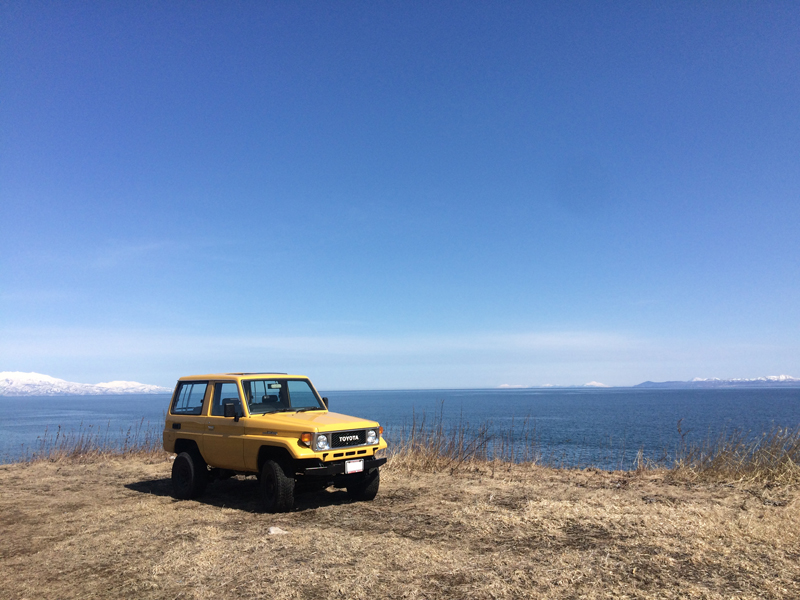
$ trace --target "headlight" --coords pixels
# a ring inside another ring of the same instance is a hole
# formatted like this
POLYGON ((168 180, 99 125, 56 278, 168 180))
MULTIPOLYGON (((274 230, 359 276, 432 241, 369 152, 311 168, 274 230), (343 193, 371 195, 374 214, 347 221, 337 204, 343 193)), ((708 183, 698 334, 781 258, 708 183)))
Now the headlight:
POLYGON ((330 448, 329 442, 327 436, 323 434, 317 436, 315 444, 315 450, 320 451, 325 450, 329 450, 330 448))
POLYGON ((378 434, 377 430, 373 429, 366 430, 366 445, 373 445, 378 443, 378 434))

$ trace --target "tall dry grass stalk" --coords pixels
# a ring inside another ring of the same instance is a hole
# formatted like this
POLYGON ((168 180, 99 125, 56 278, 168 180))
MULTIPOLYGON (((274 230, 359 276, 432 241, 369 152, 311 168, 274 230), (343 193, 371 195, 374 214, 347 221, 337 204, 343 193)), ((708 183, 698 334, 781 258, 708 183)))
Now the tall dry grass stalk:
POLYGON ((118 433, 111 430, 110 424, 104 428, 93 425, 81 424, 78 430, 65 431, 59 425, 53 433, 47 428, 33 448, 24 448, 20 460, 30 462, 46 460, 46 461, 95 459, 99 457, 122 456, 153 457, 164 454, 160 428, 156 429, 143 419, 137 425, 122 429, 118 433))
POLYGON ((739 429, 723 431, 714 437, 710 437, 698 443, 687 443, 678 423, 681 440, 672 469, 674 476, 685 479, 706 479, 766 482, 781 484, 800 483, 800 426, 793 428, 775 427, 757 437, 739 429))
POLYGON ((413 413, 410 427, 403 427, 390 440, 390 454, 392 467, 407 471, 438 472, 451 472, 479 465, 503 463, 535 463, 540 461, 541 455, 535 443, 535 430, 530 425, 530 419, 524 419, 521 426, 515 427, 513 420, 504 435, 494 435, 491 421, 485 421, 474 427, 460 415, 457 422, 445 426, 442 404, 431 420, 423 413, 420 417, 413 413))
MULTIPOLYGON (((528 418, 515 428, 513 421, 500 435, 494 433, 491 422, 485 421, 475 427, 461 418, 450 426, 445 424, 442 407, 432 418, 413 416, 410 428, 403 427, 390 440, 391 467, 410 472, 454 472, 460 469, 482 467, 493 470, 503 464, 520 463, 537 464, 553 468, 570 469, 589 467, 597 469, 597 465, 566 462, 564 458, 543 450, 528 418)), ((698 442, 689 442, 678 421, 680 441, 673 455, 666 452, 657 460, 649 459, 641 448, 627 470, 620 462, 620 469, 642 474, 655 471, 670 471, 674 478, 699 480, 753 481, 781 484, 800 483, 800 426, 793 429, 776 427, 756 437, 742 430, 727 430, 698 442)))
POLYGON ((475 428, 460 419, 457 425, 446 428, 439 412, 430 422, 424 414, 418 418, 415 414, 408 430, 404 426, 397 435, 390 439, 390 463, 392 467, 410 472, 419 471, 426 472, 453 471, 475 461, 485 462, 489 459, 488 450, 491 439, 488 423, 475 428))
MULTIPOLYGON (((501 466, 521 463, 534 464, 563 469, 590 467, 598 469, 597 465, 566 462, 564 458, 544 452, 529 418, 504 428, 502 434, 495 434, 491 421, 485 421, 476 426, 463 419, 462 414, 456 422, 446 424, 442 405, 432 418, 413 414, 410 426, 401 428, 389 438, 390 468, 410 472, 453 472, 487 467, 493 471, 501 466)), ((665 454, 657 460, 648 459, 641 448, 629 468, 637 474, 667 469, 675 479, 690 480, 750 481, 780 484, 800 484, 800 428, 774 428, 756 437, 740 429, 727 430, 698 442, 689 442, 678 421, 680 440, 673 456, 665 454)), ((142 420, 136 425, 113 433, 109 424, 105 428, 81 425, 77 431, 65 431, 59 426, 54 433, 46 429, 33 448, 24 448, 17 460, 32 461, 84 460, 116 456, 163 457, 161 430, 142 420)))

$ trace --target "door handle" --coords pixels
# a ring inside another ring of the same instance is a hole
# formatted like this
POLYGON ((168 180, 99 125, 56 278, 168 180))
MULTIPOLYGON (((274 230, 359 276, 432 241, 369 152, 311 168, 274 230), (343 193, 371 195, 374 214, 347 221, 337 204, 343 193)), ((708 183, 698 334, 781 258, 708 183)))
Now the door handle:
POLYGON ((208 429, 210 430, 214 430, 214 426, 212 425, 208 425, 208 429))

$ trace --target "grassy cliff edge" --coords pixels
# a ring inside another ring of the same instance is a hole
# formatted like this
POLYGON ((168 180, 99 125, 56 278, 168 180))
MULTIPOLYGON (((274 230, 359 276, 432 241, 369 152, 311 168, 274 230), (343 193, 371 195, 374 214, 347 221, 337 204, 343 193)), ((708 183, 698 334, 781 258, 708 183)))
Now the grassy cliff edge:
POLYGON ((74 455, 0 466, 0 567, 1 598, 409 598, 800 598, 800 508, 796 482, 747 478, 702 477, 692 470, 643 468, 636 471, 571 470, 495 461, 441 459, 426 463, 408 447, 384 469, 380 494, 372 503, 350 503, 343 492, 332 490, 299 497, 294 512, 279 515, 261 514, 255 477, 239 477, 213 484, 199 501, 175 501, 170 495, 170 458, 160 451, 74 455), (270 536, 269 527, 278 527, 289 533, 270 536))

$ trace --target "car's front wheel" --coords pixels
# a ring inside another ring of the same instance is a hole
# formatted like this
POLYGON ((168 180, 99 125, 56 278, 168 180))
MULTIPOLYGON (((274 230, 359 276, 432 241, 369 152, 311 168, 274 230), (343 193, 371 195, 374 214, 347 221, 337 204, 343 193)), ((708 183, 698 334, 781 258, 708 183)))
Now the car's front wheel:
POLYGON ((205 461, 198 455, 187 452, 181 452, 176 457, 172 466, 172 476, 173 493, 176 498, 181 499, 191 499, 200 496, 206 488, 208 481, 208 473, 205 461))
POLYGON ((295 480, 293 476, 287 474, 282 464, 276 461, 270 459, 265 461, 262 467, 260 481, 265 512, 285 512, 291 510, 294 502, 294 496, 295 480))
POLYGON ((378 493, 380 481, 379 469, 375 469, 370 472, 359 482, 347 486, 347 493, 350 498, 359 501, 370 501, 374 499, 378 493))

